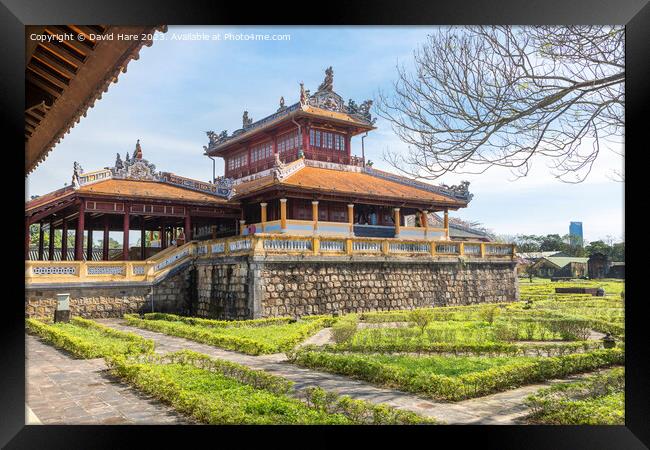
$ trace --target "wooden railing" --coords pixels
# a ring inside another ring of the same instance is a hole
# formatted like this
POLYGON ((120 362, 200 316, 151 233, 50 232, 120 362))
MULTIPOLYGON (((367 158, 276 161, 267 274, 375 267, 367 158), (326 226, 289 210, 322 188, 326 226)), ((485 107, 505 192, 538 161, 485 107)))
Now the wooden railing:
POLYGON ((405 257, 431 259, 455 258, 490 261, 512 261, 514 257, 514 245, 493 243, 385 238, 371 238, 328 236, 310 236, 267 233, 258 233, 251 235, 190 242, 180 247, 171 246, 145 261, 25 261, 26 284, 101 282, 123 282, 152 281, 167 274, 171 270, 191 258, 218 258, 228 256, 263 256, 294 255, 328 257, 353 256, 383 257, 388 259, 405 257))

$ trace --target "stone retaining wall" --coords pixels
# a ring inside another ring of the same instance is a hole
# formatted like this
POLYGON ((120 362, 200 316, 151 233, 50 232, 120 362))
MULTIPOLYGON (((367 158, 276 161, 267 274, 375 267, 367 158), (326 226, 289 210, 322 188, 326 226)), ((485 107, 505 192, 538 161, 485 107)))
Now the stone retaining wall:
POLYGON ((334 264, 320 263, 301 263, 297 264, 275 263, 262 265, 260 283, 261 293, 259 317, 282 315, 328 314, 337 311, 342 313, 413 308, 431 306, 465 305, 474 303, 515 301, 518 297, 517 282, 513 264, 479 263, 462 265, 458 263, 339 263, 334 264))
POLYGON ((518 300, 519 296, 514 262, 477 262, 405 260, 391 261, 367 258, 354 260, 312 260, 288 256, 279 258, 257 260, 246 256, 205 260, 198 260, 180 267, 156 285, 139 284, 114 286, 84 286, 28 287, 26 291, 25 308, 27 317, 54 317, 57 293, 70 292, 71 314, 89 318, 120 317, 125 313, 148 312, 153 311, 178 313, 218 319, 243 319, 278 316, 341 313, 414 308, 425 306, 461 305, 486 302, 501 302, 518 300))
POLYGON ((152 312, 152 307, 157 312, 182 312, 188 309, 188 297, 191 293, 191 288, 189 282, 189 265, 172 274, 157 284, 103 285, 80 285, 76 284, 38 287, 34 285, 26 286, 25 299, 25 316, 39 318, 53 318, 57 302, 57 294, 64 293, 70 293, 70 310, 72 315, 87 318, 96 318, 119 317, 126 313, 152 312))
POLYGON ((270 260, 253 261, 246 257, 218 261, 201 261, 197 263, 198 306, 195 312, 197 316, 224 319, 256 318, 291 315, 328 314, 336 311, 341 313, 413 308, 427 306, 461 305, 486 302, 502 302, 518 300, 519 296, 514 263, 505 262, 475 263, 411 261, 407 262, 365 261, 308 261, 287 257, 282 260, 270 260))

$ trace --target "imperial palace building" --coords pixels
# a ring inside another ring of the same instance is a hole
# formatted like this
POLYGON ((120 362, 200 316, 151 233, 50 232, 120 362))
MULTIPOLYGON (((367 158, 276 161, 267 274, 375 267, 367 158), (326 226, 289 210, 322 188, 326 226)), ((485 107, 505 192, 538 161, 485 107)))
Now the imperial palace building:
POLYGON ((467 207, 471 199, 467 182, 457 186, 436 186, 372 168, 364 159, 363 138, 375 129, 370 102, 345 102, 335 91, 331 66, 313 95, 301 83, 298 102, 286 106, 283 97, 276 111, 256 122, 244 111, 240 130, 207 133, 209 141, 203 150, 210 159, 224 158, 225 174, 207 183, 160 170, 145 158, 140 142, 122 158, 119 152, 112 167, 87 172, 75 161, 70 185, 26 203, 26 316, 53 315, 57 293, 70 293, 71 312, 88 317, 105 317, 131 312, 165 311, 229 319, 394 309, 480 302, 517 300, 514 248, 465 233, 459 238, 450 233, 448 213, 467 207), (109 237, 117 231, 123 238, 118 249, 109 237), (356 135, 361 142, 361 157, 351 143, 356 135), (138 245, 131 246, 132 232, 138 235, 138 245), (430 217, 442 218, 432 223, 430 217))

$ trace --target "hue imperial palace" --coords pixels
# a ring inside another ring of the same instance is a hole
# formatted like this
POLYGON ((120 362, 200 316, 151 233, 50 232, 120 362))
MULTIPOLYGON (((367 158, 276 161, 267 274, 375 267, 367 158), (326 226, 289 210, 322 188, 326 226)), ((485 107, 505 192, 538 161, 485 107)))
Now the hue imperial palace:
MULTIPOLYGON (((458 186, 435 186, 376 169, 365 161, 364 137, 375 129, 370 102, 345 101, 335 92, 332 67, 313 95, 301 82, 297 102, 286 106, 282 97, 275 112, 256 122, 244 111, 240 130, 209 132, 204 154, 212 160, 213 176, 209 183, 161 171, 145 157, 140 141, 123 156, 118 152, 112 167, 86 172, 74 161, 71 184, 25 203, 26 316, 49 316, 56 307, 57 293, 70 293, 70 311, 85 317, 118 316, 126 312, 162 311, 230 319, 412 308, 417 306, 517 300, 514 246, 492 242, 480 235, 449 226, 449 212, 467 207, 472 198, 466 182, 458 186), (224 176, 214 174, 214 158, 224 159, 224 176), (353 150, 352 139, 362 144, 353 150), (432 224, 430 217, 442 218, 432 224)), ((149 156, 156 149, 145 149, 149 156)))

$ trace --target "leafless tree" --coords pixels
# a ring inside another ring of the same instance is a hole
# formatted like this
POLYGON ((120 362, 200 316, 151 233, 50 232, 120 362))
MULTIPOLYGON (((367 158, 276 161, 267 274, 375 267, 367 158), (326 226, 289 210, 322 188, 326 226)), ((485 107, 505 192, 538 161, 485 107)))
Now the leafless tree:
POLYGON ((415 52, 412 70, 398 64, 398 76, 390 93, 380 91, 377 96, 378 114, 392 123, 394 131, 410 147, 406 153, 387 152, 384 156, 389 163, 407 175, 425 179, 434 179, 448 172, 481 173, 493 166, 508 167, 518 177, 527 175, 534 157, 550 157, 552 173, 564 182, 581 182, 588 176, 605 140, 621 138, 624 128, 624 28, 616 26, 541 26, 537 27, 475 26, 443 28, 428 37, 427 41, 415 52))

